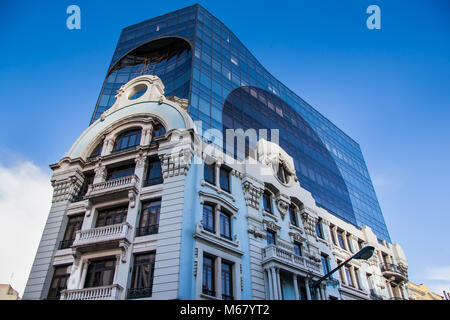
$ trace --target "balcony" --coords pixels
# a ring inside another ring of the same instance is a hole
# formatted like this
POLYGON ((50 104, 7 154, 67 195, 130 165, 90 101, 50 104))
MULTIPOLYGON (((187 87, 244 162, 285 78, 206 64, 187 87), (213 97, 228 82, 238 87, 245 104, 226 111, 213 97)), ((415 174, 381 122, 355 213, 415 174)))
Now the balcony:
POLYGON ((127 197, 129 191, 133 191, 136 195, 139 185, 139 179, 135 174, 127 176, 109 180, 102 182, 89 185, 87 192, 84 198, 93 200, 100 198, 103 200, 109 200, 116 199, 120 197, 127 197))
POLYGON ((117 300, 121 299, 121 294, 123 290, 121 286, 117 284, 112 285, 99 287, 89 288, 70 290, 63 290, 61 293, 61 300, 117 300))
POLYGON ((274 260, 277 262, 286 264, 292 267, 301 269, 305 271, 310 270, 318 274, 322 274, 321 268, 321 264, 313 261, 305 257, 299 256, 290 251, 286 250, 274 245, 270 245, 263 249, 263 263, 267 262, 270 260, 274 260))
POLYGON ((106 226, 85 230, 77 231, 75 239, 72 245, 72 248, 76 248, 79 252, 84 252, 88 251, 94 247, 98 250, 114 248, 118 248, 121 241, 125 241, 131 244, 131 233, 132 227, 129 223, 125 222, 125 223, 106 226))
POLYGON ((408 281, 408 278, 407 269, 404 268, 398 265, 389 263, 385 263, 387 264, 382 264, 381 263, 380 268, 383 274, 383 276, 395 282, 395 283, 399 283, 403 282, 408 281))

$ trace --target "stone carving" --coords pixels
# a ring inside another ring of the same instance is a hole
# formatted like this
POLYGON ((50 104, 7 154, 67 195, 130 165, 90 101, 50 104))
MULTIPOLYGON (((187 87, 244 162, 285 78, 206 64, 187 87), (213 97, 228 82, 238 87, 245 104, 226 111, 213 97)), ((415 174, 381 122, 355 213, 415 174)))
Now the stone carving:
POLYGON ((277 206, 281 216, 284 221, 284 219, 286 214, 289 208, 289 203, 286 202, 286 201, 279 199, 277 201, 277 206))
POLYGON ((129 247, 129 243, 126 241, 120 241, 119 246, 119 247, 121 250, 121 255, 120 253, 121 258, 120 260, 124 263, 128 262, 127 261, 127 254, 129 247))
POLYGON ((314 237, 316 236, 315 233, 315 226, 318 220, 318 218, 313 216, 309 213, 306 211, 304 211, 301 215, 302 219, 306 234, 314 237))
POLYGON ((128 193, 129 204, 130 208, 134 208, 136 203, 136 194, 134 190, 129 190, 128 193))
POLYGON ((276 225, 273 221, 263 220, 264 224, 265 224, 267 229, 270 229, 276 232, 280 230, 281 228, 280 226, 276 225))
POLYGON ((163 177, 166 178, 181 175, 186 175, 190 165, 193 153, 190 149, 183 149, 178 152, 167 154, 161 155, 160 157, 162 165, 163 177))
POLYGON ((54 189, 52 201, 53 203, 63 201, 72 201, 73 199, 78 193, 82 185, 82 181, 76 176, 72 176, 66 179, 58 180, 52 180, 52 186, 54 189))
POLYGON ((294 232, 289 232, 289 235, 292 237, 293 241, 300 242, 300 243, 306 240, 306 239, 299 234, 300 233, 294 232))
POLYGON ((247 206, 251 207, 257 210, 259 210, 259 206, 261 195, 263 191, 262 189, 258 188, 248 181, 246 181, 241 185, 243 186, 244 196, 247 206))
POLYGON ((146 156, 141 150, 136 158, 135 157, 136 168, 144 167, 145 165, 146 160, 146 156))
POLYGON ((258 238, 266 239, 266 233, 262 230, 258 229, 260 228, 253 227, 253 228, 248 230, 248 233, 252 235, 256 238, 260 237, 258 238))
POLYGON ((97 177, 101 177, 102 180, 105 180, 107 175, 106 167, 99 162, 94 169, 96 179, 97 177))

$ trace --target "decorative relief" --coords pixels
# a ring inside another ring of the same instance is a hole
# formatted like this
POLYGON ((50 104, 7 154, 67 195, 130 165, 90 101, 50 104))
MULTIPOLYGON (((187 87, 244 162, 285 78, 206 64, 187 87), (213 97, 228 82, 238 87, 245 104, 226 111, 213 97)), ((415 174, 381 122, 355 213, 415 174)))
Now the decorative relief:
POLYGON ((276 203, 281 216, 284 221, 284 219, 286 214, 289 208, 289 203, 281 199, 278 199, 276 203))
POLYGON ((250 229, 249 228, 248 233, 252 235, 256 238, 260 237, 258 238, 266 239, 266 233, 262 230, 256 227, 254 227, 250 229))
POLYGON ((134 190, 129 190, 128 192, 129 206, 132 208, 134 208, 136 203, 136 194, 134 190))
POLYGON ((263 190, 255 186, 250 182, 249 181, 245 181, 242 185, 244 194, 244 197, 246 201, 247 206, 251 207, 257 210, 259 210, 259 206, 261 195, 263 191, 263 190))
POLYGON ((269 221, 264 219, 263 222, 266 226, 266 228, 272 230, 276 232, 280 230, 281 228, 280 226, 276 225, 273 221, 269 221))
POLYGON ((292 238, 293 241, 300 242, 300 243, 305 241, 307 240, 298 233, 296 232, 289 232, 289 234, 292 238))
POLYGON ((316 236, 315 233, 315 226, 318 220, 318 218, 313 216, 309 213, 305 211, 301 214, 302 219, 306 234, 314 237, 316 236))
POLYGON ((140 151, 137 157, 135 158, 136 168, 144 167, 145 166, 146 158, 146 154, 145 156, 144 152, 140 151))
POLYGON ((129 243, 126 241, 122 241, 119 243, 119 247, 121 250, 121 255, 120 253, 121 258, 120 260, 124 263, 128 262, 127 261, 127 254, 129 247, 129 243))
POLYGON ((162 162, 163 177, 166 178, 181 175, 186 175, 190 165, 192 157, 192 151, 189 149, 180 150, 178 153, 165 154, 160 156, 161 164, 162 162))
POLYGON ((52 201, 53 203, 63 201, 72 201, 73 199, 78 193, 82 185, 82 181, 75 176, 73 176, 62 180, 52 180, 52 186, 54 189, 52 201))
POLYGON ((102 180, 105 180, 107 176, 107 171, 105 166, 100 162, 99 161, 94 169, 96 179, 97 177, 101 177, 102 180))

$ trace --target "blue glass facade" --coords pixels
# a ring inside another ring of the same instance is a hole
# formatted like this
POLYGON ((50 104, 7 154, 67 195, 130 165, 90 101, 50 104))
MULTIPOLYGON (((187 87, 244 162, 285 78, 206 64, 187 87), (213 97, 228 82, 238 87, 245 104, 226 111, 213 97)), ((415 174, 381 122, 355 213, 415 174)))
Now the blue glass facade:
MULTIPOLYGON (((297 174, 303 187, 310 191, 318 204, 337 216, 359 227, 365 225, 370 226, 379 238, 390 242, 389 234, 359 145, 322 115, 271 75, 225 25, 199 5, 194 5, 123 29, 100 94, 91 122, 95 120, 114 103, 114 96, 117 89, 131 79, 142 74, 154 74, 159 76, 166 87, 166 95, 189 99, 189 113, 194 120, 201 120, 203 130, 214 128, 221 132, 227 128, 263 128, 280 130, 280 145, 294 158, 297 174)), ((222 146, 221 136, 213 138, 215 142, 222 146)))

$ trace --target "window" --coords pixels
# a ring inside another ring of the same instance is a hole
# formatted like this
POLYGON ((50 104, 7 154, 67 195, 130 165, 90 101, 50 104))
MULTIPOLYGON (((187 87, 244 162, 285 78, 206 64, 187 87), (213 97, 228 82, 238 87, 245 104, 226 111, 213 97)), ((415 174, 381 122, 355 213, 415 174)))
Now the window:
POLYGON ((64 265, 66 266, 61 266, 55 267, 53 277, 50 286, 49 292, 47 298, 47 299, 52 300, 59 300, 61 295, 61 291, 66 289, 67 287, 67 282, 70 275, 68 272, 70 265, 64 265))
POLYGON ((145 186, 150 186, 159 184, 163 183, 162 173, 161 164, 160 160, 157 158, 151 158, 149 161, 148 165, 148 169, 146 181, 145 186))
POLYGON ((77 231, 81 230, 82 222, 83 224, 84 215, 80 215, 76 216, 73 216, 69 217, 69 218, 64 236, 63 240, 60 242, 59 249, 64 249, 68 248, 72 245, 75 238, 76 234, 77 231))
POLYGON ((355 277, 356 281, 356 288, 361 289, 359 290, 363 289, 361 287, 359 276, 359 270, 358 268, 354 268, 355 277))
POLYGON ((288 175, 284 166, 280 163, 278 167, 277 176, 279 180, 283 183, 287 183, 288 175))
POLYGON ((231 240, 231 217, 228 213, 221 211, 220 214, 220 233, 221 237, 227 238, 227 239, 231 240))
POLYGON ((203 228, 208 231, 212 232, 216 232, 215 231, 214 207, 210 205, 206 205, 206 203, 203 207, 203 228))
POLYGON ((353 280, 351 276, 350 269, 346 266, 344 266, 346 278, 348 284, 353 287, 355 286, 353 282, 353 280))
POLYGON ((87 288, 98 287, 112 285, 113 281, 116 263, 116 259, 105 259, 103 260, 98 260, 90 261, 86 275, 85 286, 83 287, 87 288))
POLYGON ((297 218, 296 213, 295 207, 291 205, 290 207, 289 205, 289 213, 290 219, 290 223, 295 226, 298 226, 297 218))
POLYGON ((214 257, 206 255, 204 255, 203 260, 203 266, 202 291, 203 293, 211 296, 215 296, 215 289, 214 282, 215 278, 214 267, 214 257))
POLYGON ((329 271, 330 273, 330 268, 328 256, 324 254, 321 255, 321 260, 324 273, 324 275, 328 273, 329 271))
POLYGON ((271 195, 269 191, 267 190, 265 190, 263 194, 263 200, 264 210, 270 213, 272 213, 271 195))
POLYGON ((108 168, 107 179, 107 180, 111 180, 120 178, 130 176, 134 174, 135 166, 134 164, 126 164, 128 165, 123 165, 118 167, 110 168, 108 168))
POLYGON ((224 261, 222 261, 221 271, 222 287, 222 299, 225 300, 233 300, 232 275, 232 264, 224 261))
POLYGON ((344 240, 343 241, 343 236, 342 232, 338 231, 337 234, 339 245, 341 248, 345 249, 344 240))
POLYGON ((151 251, 151 253, 138 254, 134 256, 134 261, 132 277, 131 284, 130 288, 128 292, 128 299, 147 297, 150 297, 152 294, 152 289, 154 273, 155 253, 151 251))
POLYGON ((351 235, 347 235, 347 238, 348 248, 349 246, 348 250, 353 253, 355 252, 353 248, 351 237, 351 235))
POLYGON ((117 137, 113 151, 114 152, 122 151, 125 150, 133 148, 138 145, 140 144, 141 136, 141 130, 139 129, 134 129, 121 134, 117 137))
POLYGON ((221 189, 230 193, 230 180, 229 171, 223 167, 220 167, 220 185, 221 189))
POLYGON ((160 124, 156 124, 153 129, 153 139, 156 138, 158 138, 166 134, 166 130, 165 127, 160 124))
POLYGON ((89 155, 88 160, 91 159, 95 158, 96 157, 101 155, 102 151, 102 149, 104 141, 101 141, 95 148, 92 152, 90 156, 89 155))
POLYGON ((315 228, 316 234, 319 238, 324 239, 324 237, 322 227, 320 219, 319 221, 315 226, 315 228))
POLYGON ((302 256, 302 249, 301 244, 300 244, 296 242, 294 242, 294 251, 295 255, 300 256, 302 256))
POLYGON ((96 227, 101 227, 105 226, 118 224, 122 223, 126 221, 127 213, 127 207, 119 207, 113 209, 103 210, 98 212, 96 227))
POLYGON ((267 245, 276 245, 276 237, 274 232, 269 230, 267 230, 267 245))
POLYGON ((74 198, 71 202, 75 202, 82 201, 88 190, 89 185, 90 185, 93 183, 94 179, 94 173, 92 172, 88 172, 90 173, 84 173, 84 176, 85 178, 79 192, 78 193, 74 198))
POLYGON ((161 205, 161 201, 159 199, 144 204, 142 205, 140 221, 139 227, 136 232, 136 236, 142 236, 154 234, 158 233, 159 221, 160 209, 161 205))
POLYGON ((214 164, 210 164, 210 165, 205 162, 204 167, 204 179, 209 183, 215 185, 215 168, 214 164))

